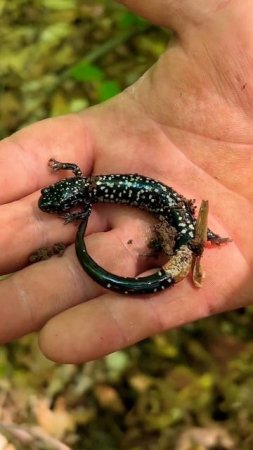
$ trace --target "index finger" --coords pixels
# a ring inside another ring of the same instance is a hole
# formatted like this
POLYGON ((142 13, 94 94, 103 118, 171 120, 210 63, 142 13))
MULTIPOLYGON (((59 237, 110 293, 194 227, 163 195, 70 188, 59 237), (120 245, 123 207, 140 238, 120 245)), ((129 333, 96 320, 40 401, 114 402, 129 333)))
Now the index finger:
MULTIPOLYGON (((0 204, 11 202, 19 199, 41 188, 52 181, 52 175, 47 165, 48 159, 53 158, 64 161, 74 162, 80 165, 84 173, 89 173, 92 168, 92 146, 90 134, 81 117, 77 114, 73 114, 56 118, 43 120, 21 130, 0 142, 0 204)), ((54 174, 54 180, 58 177, 54 174)))

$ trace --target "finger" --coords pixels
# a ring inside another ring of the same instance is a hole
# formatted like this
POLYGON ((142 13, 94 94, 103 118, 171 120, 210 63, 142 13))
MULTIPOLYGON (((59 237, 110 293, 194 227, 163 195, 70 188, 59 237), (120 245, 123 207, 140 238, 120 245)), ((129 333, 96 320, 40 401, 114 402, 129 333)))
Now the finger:
POLYGON ((52 157, 59 160, 70 162, 74 162, 80 165, 84 173, 90 173, 93 159, 91 138, 87 128, 79 115, 69 115, 61 117, 42 121, 21 130, 10 137, 0 142, 0 204, 2 204, 16 200, 35 191, 48 184, 56 181, 58 176, 62 178, 62 174, 57 175, 50 172, 47 164, 49 159, 52 157))
MULTIPOLYGON (((0 274, 2 275, 11 273, 25 267, 29 262, 29 257, 40 248, 45 247, 50 247, 59 242, 68 245, 74 241, 77 230, 77 223, 65 224, 63 218, 53 215, 44 213, 38 209, 38 203, 39 193, 37 192, 17 201, 0 207, 1 222, 0 223, 0 274)), ((92 211, 87 228, 87 234, 94 233, 100 231, 107 231, 109 226, 107 221, 110 214, 102 205, 97 205, 92 211)))
MULTIPOLYGON (((8 278, 0 282, 0 309, 1 313, 0 330, 0 342, 6 342, 38 329, 50 318, 56 314, 72 306, 96 297, 105 291, 84 272, 77 259, 73 244, 66 251, 62 257, 55 257, 28 267, 14 274, 8 278)), ((133 276, 142 271, 151 264, 150 257, 147 262, 133 246, 127 246, 128 233, 122 234, 119 228, 103 233, 92 234, 86 238, 88 249, 96 261, 104 267, 120 275, 133 276)), ((134 240, 138 241, 138 230, 136 235, 132 229, 131 235, 134 240)), ((141 234, 140 239, 146 240, 141 234)))
POLYGON ((210 268, 216 263, 217 270, 208 272, 206 281, 202 289, 194 288, 190 280, 184 280, 172 288, 153 296, 124 296, 109 292, 84 304, 76 306, 51 319, 40 332, 40 348, 48 358, 58 362, 71 363, 80 363, 99 358, 107 354, 128 346, 152 335, 182 325, 218 312, 239 307, 245 302, 243 285, 245 281, 245 262, 239 265, 239 274, 237 270, 238 255, 236 251, 231 253, 231 248, 225 252, 231 263, 229 274, 233 278, 229 282, 221 271, 224 267, 219 259, 219 270, 217 266, 217 251, 209 252, 204 264, 210 268))
MULTIPOLYGON (((0 207, 1 222, 0 223, 0 274, 4 275, 21 269, 28 264, 30 255, 42 247, 51 247, 56 243, 60 242, 68 245, 74 241, 77 230, 77 223, 64 224, 64 219, 55 215, 47 214, 39 210, 38 205, 39 192, 37 192, 17 201, 0 207)), ((125 206, 103 204, 99 204, 94 206, 88 222, 87 235, 101 231, 108 231, 109 229, 119 227, 126 230, 126 233, 129 237, 127 241, 131 240, 131 245, 133 242, 132 235, 130 231, 135 228, 135 232, 139 229, 139 235, 146 236, 146 240, 151 238, 152 230, 149 224, 155 220, 151 215, 139 210, 125 206)))
POLYGON ((174 29, 180 32, 184 31, 186 26, 198 25, 211 18, 216 11, 225 8, 229 2, 226 0, 176 0, 151 0, 148 2, 144 0, 116 0, 153 23, 174 29))

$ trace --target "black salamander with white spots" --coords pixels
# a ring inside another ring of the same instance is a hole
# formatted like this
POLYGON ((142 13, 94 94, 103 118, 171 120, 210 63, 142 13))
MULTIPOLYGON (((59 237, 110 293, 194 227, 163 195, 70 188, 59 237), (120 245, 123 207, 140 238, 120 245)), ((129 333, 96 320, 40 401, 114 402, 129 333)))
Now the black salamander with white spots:
MULTIPOLYGON (((76 237, 76 254, 81 265, 91 278, 104 287, 111 290, 126 294, 149 294, 164 290, 185 278, 191 269, 193 257, 202 251, 194 241, 196 220, 194 216, 193 202, 186 199, 170 187, 154 179, 137 174, 118 174, 84 177, 80 169, 76 164, 63 163, 50 159, 49 164, 54 171, 63 170, 71 170, 75 176, 58 181, 54 184, 42 189, 38 207, 43 211, 51 213, 64 213, 65 224, 77 220, 81 221, 76 237), (124 277, 115 275, 105 270, 96 263, 87 252, 84 240, 88 219, 92 209, 92 205, 99 202, 108 203, 119 203, 134 206, 148 211, 173 226, 177 231, 174 253, 170 260, 155 273, 144 277, 124 277), (78 206, 81 210, 73 212, 70 211, 78 206)), ((222 238, 208 229, 208 240, 218 245, 229 240, 226 238, 222 238)))

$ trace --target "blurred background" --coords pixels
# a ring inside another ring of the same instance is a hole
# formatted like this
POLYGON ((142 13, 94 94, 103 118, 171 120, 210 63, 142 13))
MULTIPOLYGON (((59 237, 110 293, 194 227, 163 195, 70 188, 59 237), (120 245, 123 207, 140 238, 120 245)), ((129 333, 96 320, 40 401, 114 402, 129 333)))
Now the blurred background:
MULTIPOLYGON (((0 450, 71 450, 253 450, 253 307, 211 318, 155 337, 123 351, 117 352, 103 359, 79 366, 54 364, 43 357, 38 349, 36 336, 30 336, 0 348, 0 450)), ((26 125, 45 118, 78 111, 108 99, 135 81, 145 70, 151 66, 165 49, 171 33, 142 20, 111 0, 0 0, 0 138, 4 137, 26 125)))

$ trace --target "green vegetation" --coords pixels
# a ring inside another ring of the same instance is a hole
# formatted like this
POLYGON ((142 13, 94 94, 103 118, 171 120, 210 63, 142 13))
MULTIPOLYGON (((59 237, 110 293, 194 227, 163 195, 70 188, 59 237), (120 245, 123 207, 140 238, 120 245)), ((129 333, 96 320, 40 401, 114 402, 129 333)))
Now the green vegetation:
MULTIPOLYGON (((0 348, 0 450, 40 449, 83 450, 252 450, 253 446, 253 308, 204 320, 181 329, 160 335, 100 360, 79 366, 54 364, 46 360, 38 350, 35 336, 28 336, 19 341, 0 348)), ((169 33, 141 20, 110 0, 0 0, 0 95, 0 136, 5 136, 27 124, 43 118, 77 111, 109 98, 133 82, 151 65, 166 47, 169 33)))
POLYGON ((0 92, 1 96, 0 111, 0 137, 3 137, 23 126, 46 117, 75 112, 109 98, 136 80, 156 59, 165 48, 168 40, 168 32, 162 31, 140 19, 111 1, 71 0, 19 0, 15 2, 0 0, 0 62, 0 92))

